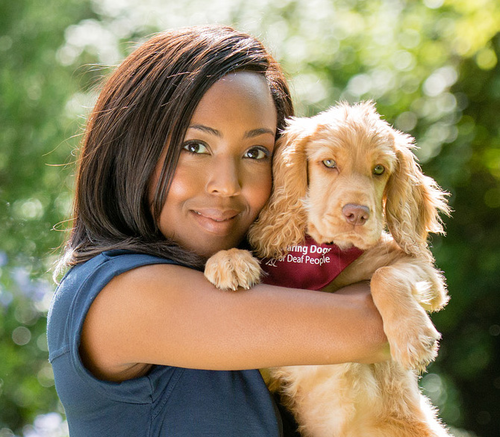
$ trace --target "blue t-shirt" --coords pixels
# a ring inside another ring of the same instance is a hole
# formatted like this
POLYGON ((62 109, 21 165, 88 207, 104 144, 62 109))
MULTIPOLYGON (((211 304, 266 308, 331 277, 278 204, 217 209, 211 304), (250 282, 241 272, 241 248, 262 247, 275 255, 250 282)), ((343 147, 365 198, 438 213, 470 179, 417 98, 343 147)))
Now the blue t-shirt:
POLYGON ((48 331, 49 359, 53 367, 56 389, 66 412, 71 437, 112 437, 116 436, 183 437, 209 436, 216 437, 270 437, 279 436, 282 432, 281 418, 258 370, 234 371, 210 371, 156 365, 146 376, 118 383, 99 380, 86 369, 81 360, 79 353, 81 330, 87 313, 95 297, 113 277, 140 266, 174 262, 152 256, 123 251, 109 251, 71 269, 64 278, 55 293, 48 317, 48 331))

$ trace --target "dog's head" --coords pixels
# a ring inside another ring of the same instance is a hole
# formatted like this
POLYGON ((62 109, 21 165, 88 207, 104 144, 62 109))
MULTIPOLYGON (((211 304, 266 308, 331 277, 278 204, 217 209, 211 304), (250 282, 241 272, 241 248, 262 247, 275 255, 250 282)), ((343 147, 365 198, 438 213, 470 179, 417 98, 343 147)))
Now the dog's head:
POLYGON ((343 248, 354 246, 365 250, 377 242, 386 226, 403 250, 410 254, 419 253, 426 247, 428 232, 443 232, 438 212, 448 213, 445 194, 432 179, 423 175, 412 151, 414 145, 411 137, 395 130, 379 116, 371 102, 364 102, 352 106, 342 103, 312 118, 297 118, 291 119, 277 146, 273 164, 274 180, 273 194, 249 234, 250 242, 260 256, 268 257, 282 255, 288 247, 301 241, 307 232, 319 243, 334 243, 343 248))

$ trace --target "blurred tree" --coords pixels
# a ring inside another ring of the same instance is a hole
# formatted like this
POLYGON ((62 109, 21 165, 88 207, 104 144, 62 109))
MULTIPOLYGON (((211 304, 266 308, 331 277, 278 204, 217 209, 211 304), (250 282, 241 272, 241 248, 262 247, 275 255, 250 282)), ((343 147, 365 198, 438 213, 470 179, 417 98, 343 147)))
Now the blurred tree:
POLYGON ((18 432, 27 423, 31 423, 39 413, 57 410, 57 403, 51 370, 47 357, 45 330, 47 309, 53 287, 49 285, 47 272, 54 257, 52 251, 60 245, 61 236, 50 228, 68 215, 71 183, 65 181, 60 169, 50 165, 66 163, 73 143, 64 141, 77 131, 77 126, 68 106, 68 99, 81 88, 76 71, 56 63, 56 50, 64 41, 64 31, 71 23, 93 15, 88 5, 79 1, 49 0, 43 2, 20 0, 15 2, 2 2, 0 6, 0 219, 0 380, 0 435, 5 436, 12 430, 18 432))
POLYGON ((438 365, 441 372, 446 374, 461 395, 460 423, 482 436, 500 435, 500 422, 497 408, 500 398, 500 296, 497 289, 500 279, 500 163, 500 122, 497 115, 500 111, 500 69, 498 64, 493 65, 491 60, 500 58, 500 39, 498 33, 486 44, 487 64, 483 63, 484 47, 474 56, 463 61, 459 69, 459 79, 452 89, 455 94, 467 99, 468 103, 456 125, 458 139, 444 146, 440 154, 428 166, 453 192, 453 204, 455 211, 448 225, 448 235, 435 252, 441 266, 446 271, 453 301, 449 311, 445 311, 436 318, 446 339, 438 365))
POLYGON ((2 427, 18 431, 37 414, 58 410, 47 360, 44 327, 50 287, 47 272, 63 236, 50 228, 68 217, 73 167, 49 167, 69 162, 77 140, 70 138, 80 130, 79 120, 95 97, 94 85, 109 66, 117 63, 151 32, 184 25, 219 22, 229 24, 258 36, 270 47, 289 74, 299 114, 311 115, 340 100, 375 99, 379 110, 392 124, 416 137, 419 146, 418 155, 425 171, 450 192, 454 218, 446 220, 448 236, 433 238, 433 250, 440 267, 446 272, 452 299, 447 309, 433 317, 444 337, 439 358, 422 378, 422 387, 440 409, 443 419, 454 428, 455 436, 500 436, 500 423, 494 409, 500 400, 500 296, 495 290, 500 279, 500 254, 497 249, 500 237, 500 102, 500 3, 496 0, 267 0, 255 2, 218 0, 208 3, 201 0, 144 0, 137 4, 128 0, 48 1, 41 3, 25 0, 1 4, 0 67, 0 215, 2 222, 0 244, 0 436, 2 427))

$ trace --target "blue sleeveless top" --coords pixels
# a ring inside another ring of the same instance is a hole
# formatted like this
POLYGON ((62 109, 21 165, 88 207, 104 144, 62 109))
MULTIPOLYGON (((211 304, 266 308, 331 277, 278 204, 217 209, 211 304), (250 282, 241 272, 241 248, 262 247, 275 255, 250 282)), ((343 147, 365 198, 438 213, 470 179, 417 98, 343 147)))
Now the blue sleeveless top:
POLYGON ((217 371, 199 370, 155 365, 146 376, 117 383, 96 379, 84 366, 79 355, 81 329, 87 313, 95 297, 113 277, 137 267, 154 264, 173 264, 170 260, 124 251, 110 251, 101 254, 84 263, 72 268, 63 279, 55 294, 49 311, 47 332, 49 349, 49 359, 53 367, 56 389, 66 412, 71 437, 108 437, 112 436, 183 437, 212 436, 223 437, 276 437, 282 434, 281 418, 258 370, 234 371, 217 371))

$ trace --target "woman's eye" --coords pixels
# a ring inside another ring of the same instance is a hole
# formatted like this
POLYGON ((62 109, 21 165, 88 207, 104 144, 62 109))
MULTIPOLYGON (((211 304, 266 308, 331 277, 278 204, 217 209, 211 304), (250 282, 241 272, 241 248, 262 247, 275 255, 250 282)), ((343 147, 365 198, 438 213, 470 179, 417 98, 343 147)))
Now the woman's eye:
POLYGON ((385 167, 381 165, 376 165, 373 169, 373 174, 378 175, 382 175, 385 171, 385 167))
POLYGON ((198 142, 192 141, 194 142, 189 142, 184 145, 183 149, 193 154, 209 154, 207 146, 200 142, 198 142))
POLYGON ((335 160, 331 159, 327 159, 322 161, 323 165, 328 168, 336 168, 337 166, 335 160))
POLYGON ((269 158, 270 154, 270 153, 266 148, 262 147, 253 147, 245 152, 245 158, 253 159, 257 160, 261 160, 269 158))

